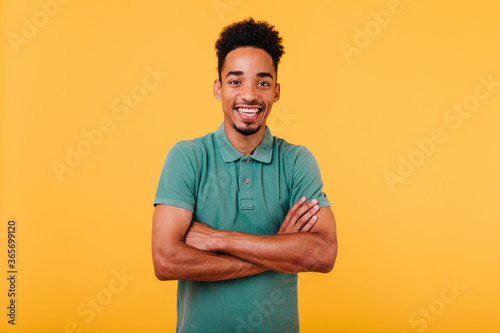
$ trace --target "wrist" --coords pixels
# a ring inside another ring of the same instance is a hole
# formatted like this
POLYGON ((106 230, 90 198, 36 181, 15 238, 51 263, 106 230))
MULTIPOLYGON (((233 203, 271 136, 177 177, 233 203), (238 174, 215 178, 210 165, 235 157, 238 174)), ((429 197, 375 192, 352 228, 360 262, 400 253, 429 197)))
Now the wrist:
POLYGON ((215 252, 222 252, 226 249, 227 241, 228 237, 227 237, 229 232, 224 230, 217 230, 217 232, 213 235, 212 240, 213 240, 212 245, 212 251, 215 252))

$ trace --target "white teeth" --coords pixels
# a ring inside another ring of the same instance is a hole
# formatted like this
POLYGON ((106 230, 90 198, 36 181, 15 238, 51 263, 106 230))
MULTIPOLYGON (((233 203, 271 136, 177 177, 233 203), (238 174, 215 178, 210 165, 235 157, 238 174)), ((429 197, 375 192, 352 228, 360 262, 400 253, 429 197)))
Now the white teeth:
POLYGON ((259 108, 237 108, 238 112, 248 115, 253 115, 259 112, 259 108))

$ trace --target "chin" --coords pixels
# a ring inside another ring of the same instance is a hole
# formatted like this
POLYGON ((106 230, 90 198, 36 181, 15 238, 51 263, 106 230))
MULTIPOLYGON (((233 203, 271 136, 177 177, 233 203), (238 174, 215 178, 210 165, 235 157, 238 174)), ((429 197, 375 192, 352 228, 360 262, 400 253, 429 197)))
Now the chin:
POLYGON ((260 130, 261 126, 262 125, 259 125, 255 127, 248 127, 242 128, 235 125, 237 124, 235 124, 233 125, 237 132, 245 136, 249 136, 254 134, 258 132, 260 130))

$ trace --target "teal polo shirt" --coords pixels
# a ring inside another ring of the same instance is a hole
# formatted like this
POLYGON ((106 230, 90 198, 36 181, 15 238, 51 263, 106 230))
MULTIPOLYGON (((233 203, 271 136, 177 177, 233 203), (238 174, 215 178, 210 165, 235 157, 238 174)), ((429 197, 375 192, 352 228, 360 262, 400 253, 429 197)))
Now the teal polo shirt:
MULTIPOLYGON (((310 200, 316 198, 320 207, 331 206, 324 192, 318 163, 308 149, 299 145, 294 145, 272 135, 267 126, 263 139, 252 155, 245 155, 237 151, 228 140, 222 123, 217 131, 196 139, 177 142, 168 153, 161 174, 154 203, 176 206, 192 211, 194 220, 205 223, 216 229, 239 231, 259 235, 271 235, 276 234, 290 207, 304 195, 310 200)), ((297 296, 297 275, 269 271, 248 277, 214 282, 178 281, 177 302, 177 332, 299 332, 297 296)))

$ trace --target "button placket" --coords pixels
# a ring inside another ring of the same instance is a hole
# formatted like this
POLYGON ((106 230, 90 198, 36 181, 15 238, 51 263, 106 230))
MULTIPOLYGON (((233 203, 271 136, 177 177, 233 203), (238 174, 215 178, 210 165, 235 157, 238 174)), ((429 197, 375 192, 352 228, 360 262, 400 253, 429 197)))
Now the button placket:
POLYGON ((253 176, 253 166, 251 162, 250 158, 245 158, 240 160, 240 173, 242 181, 240 188, 240 204, 242 209, 254 209, 253 190, 253 184, 252 180, 253 176))

